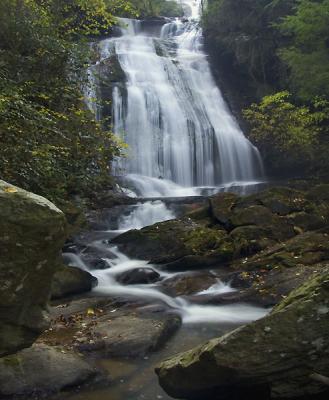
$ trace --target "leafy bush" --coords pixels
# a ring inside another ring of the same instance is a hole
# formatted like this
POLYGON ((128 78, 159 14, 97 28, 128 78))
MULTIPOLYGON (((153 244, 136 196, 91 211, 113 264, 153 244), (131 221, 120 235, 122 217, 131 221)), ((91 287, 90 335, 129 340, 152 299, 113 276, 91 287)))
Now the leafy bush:
POLYGON ((288 45, 280 48, 279 53, 283 61, 287 63, 291 72, 290 86, 304 101, 320 94, 329 96, 329 52, 328 48, 329 44, 329 0, 301 0, 298 4, 295 14, 286 16, 281 24, 279 24, 279 30, 289 38, 288 45))
POLYGON ((329 161, 327 157, 329 146, 328 140, 329 132, 329 103, 326 99, 316 98, 309 107, 302 105, 298 106, 292 103, 290 93, 285 91, 264 97, 260 104, 252 104, 249 109, 244 110, 244 115, 251 126, 250 137, 259 147, 272 173, 280 175, 313 174, 326 174, 329 166, 329 161))
POLYGON ((173 17, 178 17, 183 16, 183 10, 181 5, 177 1, 173 0, 130 0, 131 4, 135 7, 136 12, 141 18, 148 17, 158 16, 173 17))
POLYGON ((110 132, 103 130, 86 107, 83 96, 83 88, 86 82, 86 67, 89 55, 89 48, 86 38, 99 33, 104 29, 108 29, 115 20, 106 7, 102 0, 3 0, 0 5, 0 171, 0 178, 27 189, 46 196, 55 201, 80 193, 88 194, 104 185, 111 186, 110 165, 112 158, 120 153, 120 147, 110 132))

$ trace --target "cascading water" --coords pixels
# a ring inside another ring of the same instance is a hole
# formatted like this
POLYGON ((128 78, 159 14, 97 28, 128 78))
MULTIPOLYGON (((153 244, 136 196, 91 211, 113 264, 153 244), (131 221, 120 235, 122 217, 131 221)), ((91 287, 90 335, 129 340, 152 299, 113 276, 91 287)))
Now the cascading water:
MULTIPOLYGON (((262 163, 258 150, 246 139, 234 118, 231 114, 212 76, 206 54, 202 51, 202 32, 198 24, 200 0, 185 1, 191 9, 192 18, 181 20, 177 19, 163 25, 159 37, 150 36, 142 31, 140 21, 123 19, 122 37, 103 40, 100 44, 100 53, 103 60, 113 56, 117 59, 127 81, 114 85, 112 91, 112 120, 115 133, 123 137, 129 148, 127 157, 118 161, 117 170, 127 175, 131 181, 139 175, 138 181, 149 178, 173 182, 185 188, 198 187, 212 187, 239 183, 243 185, 259 180, 262 176, 262 163)), ((148 192, 142 194, 147 196, 148 192)))
MULTIPOLYGON (((121 36, 103 40, 98 44, 100 61, 89 69, 90 83, 87 93, 90 108, 98 119, 105 118, 108 110, 98 106, 91 97, 102 97, 101 80, 109 78, 111 82, 112 118, 114 132, 122 137, 129 147, 128 157, 117 160, 116 170, 125 174, 125 185, 140 197, 181 197, 203 194, 203 190, 221 186, 222 190, 228 190, 233 184, 244 186, 255 182, 262 174, 262 163, 257 149, 246 139, 225 103, 211 73, 206 54, 202 51, 202 33, 198 22, 202 0, 185 0, 190 9, 190 18, 168 20, 160 28, 156 36, 145 31, 141 20, 121 19, 121 36), (122 71, 120 81, 104 74, 112 74, 114 69, 122 71), (102 65, 111 67, 102 69, 102 65)), ((116 278, 119 273, 133 269, 147 267, 147 261, 132 260, 106 241, 99 240, 91 244, 103 254, 108 252, 109 256, 104 258, 110 269, 92 271, 98 278, 99 284, 95 291, 110 294, 122 294, 158 300, 179 311, 185 321, 213 321, 232 320, 246 321, 264 315, 264 310, 246 306, 217 307, 193 305, 180 298, 172 298, 151 285, 121 285, 116 278)), ((130 214, 120 217, 116 231, 106 231, 114 236, 130 229, 138 229, 157 222, 175 218, 174 213, 161 201, 138 203, 130 214)), ((220 293, 232 290, 228 285, 219 282, 207 290, 211 293, 220 293)), ((84 269, 89 269, 76 255, 68 255, 72 262, 84 269)), ((163 280, 168 278, 168 274, 157 270, 163 280)))
MULTIPOLYGON (((120 296, 140 298, 155 303, 161 303, 180 314, 184 323, 199 323, 203 322, 212 323, 218 322, 243 323, 263 317, 267 313, 266 309, 244 304, 237 304, 221 306, 217 306, 193 304, 182 297, 173 297, 162 292, 156 284, 145 284, 123 285, 117 279, 121 273, 138 269, 151 268, 159 274, 161 282, 179 275, 189 275, 191 271, 174 273, 166 272, 144 260, 131 259, 120 251, 115 245, 109 245, 107 240, 104 240, 109 234, 114 237, 130 229, 140 229, 157 221, 163 221, 175 218, 175 214, 167 208, 161 200, 152 202, 140 203, 135 206, 128 215, 119 217, 117 229, 104 232, 104 238, 99 237, 88 245, 103 254, 103 261, 107 262, 108 268, 90 271, 98 280, 98 285, 93 292, 102 295, 120 296)), ((201 291, 198 295, 211 294, 221 294, 234 291, 229 284, 225 284, 218 279, 217 283, 211 286, 207 290, 201 291)), ((79 255, 67 252, 64 256, 71 265, 75 265, 84 270, 89 270, 88 266, 84 263, 79 255)))
MULTIPOLYGON (((182 197, 205 193, 199 189, 221 187, 225 191, 235 184, 248 185, 261 176, 262 165, 258 150, 246 139, 225 103, 211 73, 206 54, 202 51, 202 33, 198 22, 202 0, 185 0, 190 9, 190 18, 167 20, 158 30, 158 35, 148 33, 140 20, 121 19, 121 36, 102 40, 98 45, 100 61, 89 69, 90 86, 86 92, 90 108, 98 119, 103 119, 108 109, 99 107, 92 97, 102 97, 101 80, 109 78, 112 104, 112 119, 114 132, 122 137, 129 147, 128 157, 117 160, 116 170, 125 173, 125 184, 140 197, 182 197), (115 74, 114 69, 121 71, 119 80, 105 74, 115 74)), ((180 311, 186 321, 199 320, 203 314, 208 321, 235 318, 242 321, 256 318, 264 314, 264 310, 246 306, 245 312, 232 312, 236 306, 229 306, 227 315, 223 306, 224 318, 217 307, 191 305, 181 298, 171 298, 151 285, 123 286, 116 279, 117 274, 130 269, 146 267, 147 261, 131 260, 104 239, 91 244, 103 254, 108 252, 109 256, 104 258, 110 269, 92 271, 99 279, 97 291, 113 294, 119 293, 133 296, 157 299, 180 311)), ((130 229, 140 229, 144 226, 175 218, 175 214, 161 201, 138 203, 131 213, 120 217, 116 231, 106 231, 114 236, 130 229)), ((220 293, 232 288, 219 282, 208 289, 210 293, 220 293)), ((68 255, 80 268, 88 269, 77 255, 68 255)), ((156 270, 164 280, 168 275, 162 271, 156 270)))

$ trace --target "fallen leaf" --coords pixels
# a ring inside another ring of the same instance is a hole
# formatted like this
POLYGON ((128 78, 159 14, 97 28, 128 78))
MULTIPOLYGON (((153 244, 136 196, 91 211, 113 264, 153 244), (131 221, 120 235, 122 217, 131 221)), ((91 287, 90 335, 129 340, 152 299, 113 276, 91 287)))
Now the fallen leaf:
POLYGON ((12 187, 5 187, 4 190, 4 192, 9 193, 15 193, 19 191, 15 188, 13 187, 12 187))

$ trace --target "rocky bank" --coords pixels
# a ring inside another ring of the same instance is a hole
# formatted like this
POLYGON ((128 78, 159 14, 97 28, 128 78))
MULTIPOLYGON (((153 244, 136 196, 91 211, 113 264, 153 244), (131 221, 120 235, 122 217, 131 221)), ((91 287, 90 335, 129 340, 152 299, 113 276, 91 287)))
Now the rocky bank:
MULTIPOLYGON (((123 285, 153 285, 157 290, 173 297, 180 296, 192 303, 217 305, 246 302, 275 308, 268 316, 190 351, 165 361, 157 370, 161 384, 172 397, 191 399, 229 399, 250 395, 254 399, 315 398, 326 394, 328 346, 329 185, 319 185, 307 191, 278 187, 245 197, 230 193, 223 193, 178 206, 184 215, 177 219, 130 231, 108 241, 109 246, 114 244, 133 258, 150 260, 148 266, 125 271, 116 279, 123 285), (201 293, 217 283, 219 279, 236 289, 228 293, 201 293), (166 277, 159 275, 161 270, 177 273, 166 277)), ((0 269, 1 323, 0 394, 9 398, 19 395, 23 398, 46 396, 93 380, 111 386, 111 378, 101 365, 100 359, 144 359, 162 347, 179 328, 182 321, 176 312, 163 305, 151 305, 148 300, 107 296, 98 297, 88 293, 97 283, 92 271, 109 268, 106 258, 111 257, 111 251, 91 245, 92 238, 99 240, 107 221, 120 214, 122 206, 106 202, 105 209, 88 213, 90 231, 77 235, 66 242, 65 251, 79 256, 92 273, 63 265, 59 255, 65 236, 65 218, 57 208, 46 200, 8 184, 1 182, 0 191, 2 232, 9 232, 0 237, 2 247, 0 269), (32 364, 43 370, 41 375, 31 368, 32 364), (50 295, 53 300, 51 308, 46 307, 50 295)))

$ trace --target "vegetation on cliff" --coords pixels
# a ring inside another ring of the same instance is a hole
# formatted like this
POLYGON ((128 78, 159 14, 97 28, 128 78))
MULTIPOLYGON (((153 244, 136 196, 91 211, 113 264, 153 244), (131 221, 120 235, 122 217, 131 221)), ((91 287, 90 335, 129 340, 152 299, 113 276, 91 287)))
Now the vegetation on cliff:
MULTIPOLYGON (((115 19, 105 6, 105 2, 101 0, 82 1, 78 0, 63 1, 59 0, 3 0, 0 5, 0 52, 1 56, 0 69, 0 162, 1 178, 56 201, 81 192, 88 194, 104 183, 111 184, 109 170, 110 160, 121 151, 111 133, 102 129, 101 125, 96 122, 84 102, 83 91, 86 79, 85 71, 89 56, 88 37, 108 33, 115 19)), ((125 2, 113 1, 115 11, 119 7, 125 7, 125 2)))
POLYGON ((328 168, 328 161, 326 155, 328 151, 328 136, 329 60, 328 52, 329 30, 329 0, 298 0, 210 0, 208 9, 203 18, 207 41, 221 69, 233 68, 233 76, 237 82, 235 90, 240 89, 244 92, 242 103, 247 109, 244 114, 251 127, 251 138, 256 142, 263 153, 270 173, 276 175, 325 175, 328 168), (261 103, 250 105, 256 101, 261 103))

